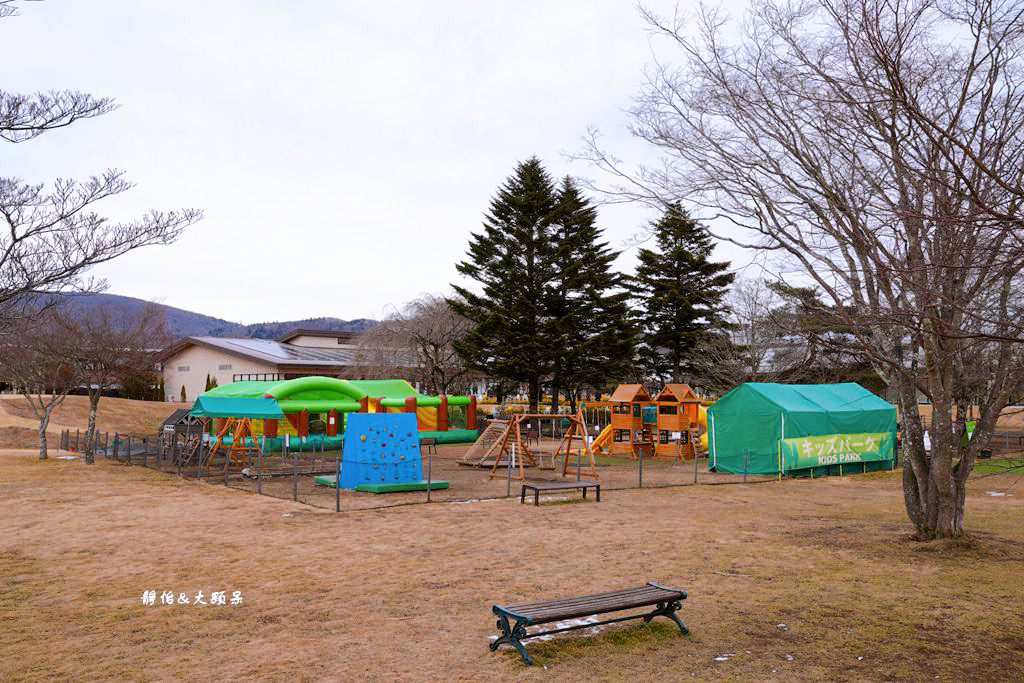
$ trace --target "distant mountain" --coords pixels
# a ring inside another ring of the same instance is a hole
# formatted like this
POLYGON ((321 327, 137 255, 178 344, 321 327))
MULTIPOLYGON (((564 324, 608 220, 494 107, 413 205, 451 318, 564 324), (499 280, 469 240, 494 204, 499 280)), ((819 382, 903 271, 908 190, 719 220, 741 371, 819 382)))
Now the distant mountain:
MULTIPOLYGON (((301 320, 268 322, 245 325, 161 304, 155 304, 165 312, 168 327, 172 337, 177 338, 189 336, 240 337, 267 339, 277 338, 296 328, 323 330, 360 332, 373 324, 373 320, 361 319, 348 321, 331 317, 310 318, 301 320)), ((86 316, 93 310, 101 307, 116 312, 118 316, 129 317, 137 315, 149 302, 135 298, 109 294, 63 294, 64 306, 76 316, 86 316)))

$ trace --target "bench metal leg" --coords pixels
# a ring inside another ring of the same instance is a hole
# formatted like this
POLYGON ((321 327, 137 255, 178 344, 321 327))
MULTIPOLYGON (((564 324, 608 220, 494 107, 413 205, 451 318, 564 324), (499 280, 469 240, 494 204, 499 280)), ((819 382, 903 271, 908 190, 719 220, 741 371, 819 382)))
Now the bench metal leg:
POLYGON ((521 489, 521 504, 525 503, 526 486, 524 484, 521 489))
POLYGON ((595 487, 596 498, 596 502, 600 502, 600 493, 601 489, 600 484, 596 484, 595 487))
POLYGON ((535 488, 537 489, 534 489, 535 493, 535 506, 539 506, 539 488, 535 488))
POLYGON ((497 626, 503 634, 489 645, 491 651, 496 651, 499 646, 503 644, 508 644, 514 646, 528 665, 533 665, 533 660, 526 651, 520 640, 527 636, 526 627, 524 622, 517 620, 514 626, 510 626, 508 618, 502 615, 497 622, 497 626))
POLYGON ((656 616, 664 616, 674 621, 683 635, 688 635, 688 629, 682 621, 676 614, 676 610, 681 609, 682 605, 680 601, 676 600, 665 603, 658 603, 657 608, 648 614, 643 616, 644 623, 649 623, 656 616))

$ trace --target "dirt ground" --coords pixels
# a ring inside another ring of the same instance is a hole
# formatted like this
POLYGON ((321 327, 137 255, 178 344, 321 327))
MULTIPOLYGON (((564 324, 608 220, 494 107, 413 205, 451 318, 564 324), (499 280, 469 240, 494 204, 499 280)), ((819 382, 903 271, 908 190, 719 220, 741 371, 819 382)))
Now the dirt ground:
POLYGON ((76 460, 39 461, 31 450, 0 450, 0 610, 0 680, 106 679, 161 680, 481 680, 487 678, 581 680, 721 679, 744 680, 1018 680, 1024 677, 1024 529, 1024 495, 1019 476, 997 475, 973 482, 968 498, 969 541, 912 543, 901 504, 899 473, 750 484, 609 491, 599 503, 557 499, 537 507, 509 499, 411 505, 341 514, 107 461, 89 467, 76 460), (692 633, 683 638, 669 621, 604 627, 598 634, 570 634, 530 645, 537 667, 526 667, 511 649, 487 650, 495 631, 491 605, 560 597, 637 585, 648 580, 690 591, 681 613, 692 633), (210 600, 214 591, 240 592, 240 605, 159 604, 163 591, 210 600), (142 604, 145 591, 155 591, 156 605, 142 604))

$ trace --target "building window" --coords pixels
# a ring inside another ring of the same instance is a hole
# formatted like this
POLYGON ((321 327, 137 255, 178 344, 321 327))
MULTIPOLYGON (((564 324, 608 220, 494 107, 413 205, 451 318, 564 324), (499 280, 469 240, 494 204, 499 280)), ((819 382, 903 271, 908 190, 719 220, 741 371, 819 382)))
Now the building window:
POLYGON ((219 370, 231 370, 232 368, 232 364, 220 364, 218 367, 219 370))
POLYGON ((256 373, 254 374, 234 374, 232 380, 233 382, 242 381, 280 381, 282 378, 280 374, 274 373, 256 373))
POLYGON ((187 366, 178 366, 177 369, 178 372, 189 372, 190 370, 190 366, 185 365, 187 366))

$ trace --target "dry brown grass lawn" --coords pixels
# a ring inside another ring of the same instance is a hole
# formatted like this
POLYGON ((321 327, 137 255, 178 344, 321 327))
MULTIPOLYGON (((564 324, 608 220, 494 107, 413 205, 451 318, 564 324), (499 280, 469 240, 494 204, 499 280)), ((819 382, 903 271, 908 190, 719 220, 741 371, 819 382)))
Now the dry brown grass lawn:
POLYGON ((1013 483, 996 476, 975 484, 968 503, 972 542, 917 544, 908 541, 897 477, 889 474, 778 483, 607 492, 603 501, 535 506, 509 500, 424 505, 337 514, 105 461, 89 468, 78 461, 39 462, 32 451, 0 451, 0 680, 223 680, 245 678, 277 680, 631 680, 711 678, 762 680, 1020 680, 1024 675, 1024 527, 1024 490, 998 498, 984 493, 1013 483), (489 636, 495 633, 490 605, 619 588, 650 579, 691 592, 682 612, 692 634, 681 638, 669 622, 609 627, 596 636, 573 635, 529 646, 539 666, 526 668, 512 650, 488 651, 489 636), (240 606, 143 606, 145 590, 184 592, 242 591, 240 606))
MULTIPOLYGON (((177 409, 192 404, 184 403, 135 401, 127 399, 104 397, 100 400, 97 416, 97 427, 100 431, 142 434, 153 434, 157 432, 161 423, 177 409)), ((36 448, 38 443, 37 428, 38 422, 26 400, 18 395, 2 395, 0 399, 0 448, 36 448)), ((53 447, 57 444, 56 439, 62 429, 86 429, 89 405, 87 396, 68 396, 53 415, 47 433, 53 447)))

